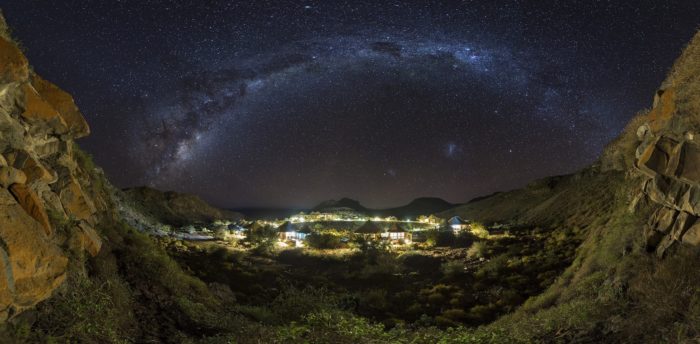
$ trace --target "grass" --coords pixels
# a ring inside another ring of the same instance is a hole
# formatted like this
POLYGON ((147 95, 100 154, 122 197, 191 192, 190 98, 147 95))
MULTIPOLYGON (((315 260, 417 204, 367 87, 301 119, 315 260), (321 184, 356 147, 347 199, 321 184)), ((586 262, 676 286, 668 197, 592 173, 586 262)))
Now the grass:
MULTIPOLYGON (((700 126, 700 34, 697 34, 686 47, 681 55, 676 61, 667 79, 663 84, 674 87, 675 93, 675 102, 677 114, 675 118, 680 118, 683 124, 669 128, 673 131, 677 131, 682 128, 693 130, 697 132, 700 126)), ((682 132, 675 132, 675 134, 682 135, 682 132)))

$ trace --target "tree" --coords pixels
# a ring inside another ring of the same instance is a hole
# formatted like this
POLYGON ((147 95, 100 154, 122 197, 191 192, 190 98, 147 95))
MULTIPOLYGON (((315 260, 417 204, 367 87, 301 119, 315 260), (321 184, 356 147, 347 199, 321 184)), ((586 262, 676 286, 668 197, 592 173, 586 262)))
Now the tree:
POLYGON ((267 225, 265 226, 254 226, 249 229, 246 234, 246 242, 250 244, 256 252, 266 254, 271 252, 278 238, 278 233, 276 229, 271 226, 267 225))

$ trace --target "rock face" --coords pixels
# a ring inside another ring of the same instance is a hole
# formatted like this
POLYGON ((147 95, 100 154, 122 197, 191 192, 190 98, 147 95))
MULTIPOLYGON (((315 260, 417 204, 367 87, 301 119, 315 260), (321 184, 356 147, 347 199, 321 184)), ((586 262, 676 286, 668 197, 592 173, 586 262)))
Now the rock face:
POLYGON ((697 34, 675 65, 670 75, 655 96, 653 107, 644 118, 644 122, 636 129, 639 143, 635 154, 636 158, 635 167, 645 178, 640 190, 641 195, 652 203, 655 209, 646 226, 644 234, 647 249, 662 257, 673 247, 680 244, 700 245, 700 155, 700 68, 700 34, 697 34))
POLYGON ((73 139, 89 135, 89 127, 75 105, 72 97, 54 85, 31 72, 27 59, 5 32, 0 32, 0 322, 24 310, 49 297, 65 280, 68 265, 67 250, 84 251, 93 256, 99 253, 102 241, 95 229, 98 210, 90 196, 84 192, 85 174, 77 164, 73 150, 73 139))

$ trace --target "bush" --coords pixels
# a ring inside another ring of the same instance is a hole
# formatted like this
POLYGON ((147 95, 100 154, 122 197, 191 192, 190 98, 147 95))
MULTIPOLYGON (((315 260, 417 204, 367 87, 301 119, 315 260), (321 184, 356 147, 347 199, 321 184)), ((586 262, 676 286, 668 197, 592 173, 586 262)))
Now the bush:
POLYGON ((320 249, 333 249, 342 248, 344 245, 341 240, 343 236, 340 232, 333 230, 326 230, 328 231, 317 232, 309 234, 306 238, 306 245, 313 248, 320 249))
POLYGON ((250 229, 246 232, 246 236, 245 241, 252 247, 254 251, 260 254, 269 254, 273 249, 278 240, 278 234, 277 230, 270 226, 261 226, 259 227, 254 227, 250 229))
POLYGON ((452 260, 454 261, 449 261, 442 264, 441 269, 442 273, 449 278, 454 278, 461 275, 465 274, 465 269, 464 262, 457 260, 452 260))
POLYGON ((90 279, 83 275, 74 274, 69 282, 70 290, 58 296, 51 299, 45 304, 40 307, 40 312, 45 313, 40 317, 38 326, 47 330, 47 334, 52 337, 69 338, 73 341, 80 342, 126 343, 130 341, 126 334, 119 330, 119 325, 121 324, 120 317, 127 316, 119 311, 115 306, 109 291, 110 286, 106 284, 98 285, 90 279))
POLYGON ((644 271, 630 283, 630 295, 634 303, 634 308, 626 325, 627 335, 643 342, 671 341, 678 342, 691 342, 700 336, 700 271, 696 265, 700 260, 700 248, 682 247, 678 253, 657 264, 657 266, 644 271), (657 331, 648 331, 651 327, 657 331))
POLYGON ((324 289, 309 287, 302 289, 292 286, 287 286, 282 291, 271 303, 268 308, 273 314, 275 323, 280 324, 287 324, 293 321, 299 321, 305 316, 312 313, 339 308, 341 301, 338 296, 324 289))
POLYGON ((439 270, 440 264, 440 259, 436 257, 429 255, 420 253, 415 251, 411 251, 399 256, 399 260, 402 262, 403 266, 411 270, 415 270, 421 273, 428 274, 434 273, 439 270))
POLYGON ((454 245, 456 237, 451 229, 431 229, 426 232, 427 241, 430 245, 441 247, 450 246, 454 245))
POLYGON ((481 241, 478 241, 473 243, 467 251, 467 256, 470 258, 485 258, 487 252, 487 248, 486 243, 481 241))
POLYGON ((469 247, 474 243, 477 238, 477 236, 476 236, 469 231, 460 231, 456 236, 454 240, 454 247, 469 247))
POLYGON ((470 226, 470 232, 477 237, 484 239, 488 238, 490 234, 489 232, 483 224, 477 222, 473 222, 470 226))

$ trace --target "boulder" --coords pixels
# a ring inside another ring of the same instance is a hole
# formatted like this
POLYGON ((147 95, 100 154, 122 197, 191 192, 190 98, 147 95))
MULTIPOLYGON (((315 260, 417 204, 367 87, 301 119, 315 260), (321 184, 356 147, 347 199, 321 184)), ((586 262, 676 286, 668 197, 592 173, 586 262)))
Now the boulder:
POLYGON ((49 184, 55 183, 59 179, 56 173, 47 169, 42 163, 35 159, 31 158, 25 164, 22 169, 25 174, 26 174, 28 182, 39 180, 49 184))
POLYGON ((680 241, 682 237, 688 229, 695 223, 697 218, 694 216, 685 212, 679 212, 678 216, 677 216, 672 228, 670 235, 672 239, 676 241, 680 241))
POLYGON ((667 171, 669 162, 677 144, 674 140, 666 137, 662 137, 657 139, 654 143, 648 146, 638 159, 637 164, 638 169, 648 176, 653 177, 659 174, 663 174, 667 171))
POLYGON ((647 250, 651 252, 657 248, 667 234, 672 231, 675 222, 680 213, 676 210, 664 207, 659 207, 652 215, 649 220, 647 226, 645 226, 644 235, 645 243, 647 250))
POLYGON ((21 116, 31 125, 31 130, 40 134, 48 132, 59 135, 64 134, 68 132, 68 127, 62 116, 52 105, 45 101, 29 83, 25 83, 22 87, 25 96, 24 109, 21 116))
POLYGON ((49 297, 56 288, 64 281, 68 261, 59 248, 48 240, 41 225, 29 216, 5 189, 0 189, 0 235, 0 263, 5 266, 0 274, 0 321, 14 313, 24 310, 49 297))
POLYGON ((668 233, 671 229, 678 214, 678 211, 664 207, 661 207, 652 217, 650 223, 652 229, 659 232, 664 233, 668 233))
POLYGON ((49 140, 42 143, 34 146, 34 150, 39 157, 43 158, 54 155, 60 151, 61 145, 61 141, 56 139, 52 139, 54 140, 49 140))
POLYGON ((29 65, 26 58, 14 43, 4 38, 0 37, 0 84, 4 84, 14 82, 21 82, 28 79, 29 69, 29 65))
POLYGON ((0 167, 0 184, 3 188, 7 188, 14 184, 25 184, 27 181, 27 177, 24 172, 20 170, 13 167, 6 166, 4 167, 0 167))
POLYGON ((59 196, 51 190, 51 188, 45 183, 38 181, 26 185, 36 193, 43 202, 44 206, 47 211, 51 210, 58 216, 65 218, 68 216, 65 212, 61 203, 59 196))
POLYGON ((696 246, 700 246, 700 223, 696 223, 688 229, 682 237, 681 240, 683 243, 696 246))
POLYGON ((20 205, 25 211, 25 212, 37 221, 43 228, 46 235, 49 236, 52 234, 52 229, 45 209, 43 203, 40 199, 29 187, 24 184, 12 184, 10 187, 10 191, 20 205))
POLYGON ((79 183, 73 179, 60 191, 59 196, 64 209, 67 214, 75 216, 78 219, 88 221, 97 211, 94 205, 90 199, 84 195, 83 191, 79 183))
POLYGON ((8 164, 23 171, 27 177, 27 182, 32 182, 36 180, 40 180, 50 184, 54 183, 57 179, 55 172, 49 171, 40 161, 36 159, 26 151, 22 150, 13 150, 6 153, 8 164))
POLYGON ((700 147, 696 144, 687 142, 683 145, 682 158, 677 171, 677 175, 682 181, 700 186, 700 147))
POLYGON ((81 250, 85 250, 93 257, 99 254, 100 250, 102 246, 102 241, 101 239, 93 227, 88 223, 82 220, 77 227, 76 230, 75 246, 81 250))
POLYGON ((670 88, 658 90, 655 96, 653 109, 648 114, 650 129, 657 134, 662 128, 664 128, 675 112, 675 98, 676 92, 671 86, 670 88))
POLYGON ((75 104, 72 96, 51 83, 32 73, 31 78, 31 83, 41 97, 54 107, 60 114, 68 127, 70 134, 74 138, 80 138, 89 135, 90 131, 89 126, 75 104))
POLYGON ((691 186, 682 197, 679 202, 680 208, 681 210, 695 215, 700 217, 700 187, 696 186, 691 186))

